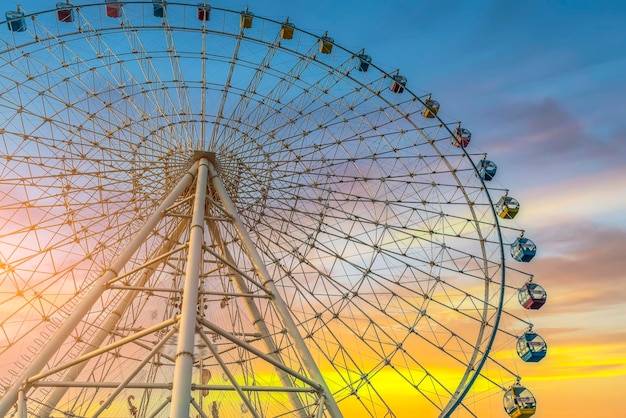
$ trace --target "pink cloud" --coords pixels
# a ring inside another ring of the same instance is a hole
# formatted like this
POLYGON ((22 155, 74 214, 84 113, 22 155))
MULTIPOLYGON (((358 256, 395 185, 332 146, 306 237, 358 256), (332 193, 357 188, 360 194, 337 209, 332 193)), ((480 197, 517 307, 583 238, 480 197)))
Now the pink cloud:
POLYGON ((546 98, 540 101, 521 101, 500 103, 488 111, 488 116, 494 126, 499 127, 486 132, 482 148, 507 158, 515 158, 516 162, 523 161, 527 164, 533 164, 544 173, 558 169, 555 164, 579 165, 606 164, 617 165, 622 164, 626 155, 626 143, 623 139, 623 128, 606 135, 600 132, 586 132, 582 121, 592 113, 602 112, 600 108, 590 107, 589 112, 584 114, 574 114, 567 110, 565 106, 553 98, 546 98), (550 166, 546 167, 546 162, 550 162, 550 166))

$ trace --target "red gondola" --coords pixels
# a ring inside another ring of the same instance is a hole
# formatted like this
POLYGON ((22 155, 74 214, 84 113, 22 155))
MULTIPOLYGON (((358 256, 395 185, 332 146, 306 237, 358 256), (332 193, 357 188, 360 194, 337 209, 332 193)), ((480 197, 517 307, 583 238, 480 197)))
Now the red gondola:
POLYGON ((74 21, 73 10, 73 5, 68 2, 64 3, 60 2, 56 4, 57 12, 57 18, 59 22, 70 23, 74 21))
POLYGON ((541 308, 545 303, 547 299, 547 294, 543 287, 535 283, 527 282, 518 292, 518 299, 520 303, 524 308, 536 310, 541 308))
POLYGON ((399 75, 396 75, 392 76, 392 82, 390 88, 391 91, 395 93, 401 93, 403 92, 406 85, 407 81, 406 77, 399 75))
POLYGON ((106 0, 106 16, 108 17, 115 18, 119 18, 121 13, 121 5, 118 0, 106 0))
POLYGON ((208 21, 210 17, 210 13, 211 7, 207 5, 202 4, 198 4, 197 7, 197 19, 203 21, 208 21))
POLYGON ((452 139, 452 143, 456 148, 460 147, 464 148, 468 146, 471 140, 471 132, 467 129, 463 128, 459 127, 455 128, 454 134, 452 139))

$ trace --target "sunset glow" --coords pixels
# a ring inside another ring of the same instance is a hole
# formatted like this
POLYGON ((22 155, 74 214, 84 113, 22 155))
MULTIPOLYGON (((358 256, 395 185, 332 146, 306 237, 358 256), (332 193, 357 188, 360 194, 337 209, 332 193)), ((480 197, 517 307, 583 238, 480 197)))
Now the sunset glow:
POLYGON ((172 1, 167 12, 157 3, 117 5, 76 0, 71 21, 61 21, 53 1, 5 0, 1 12, 19 9, 29 15, 25 32, 5 21, 0 29, 0 365, 0 411, 27 407, 29 414, 97 413, 109 418, 127 417, 134 407, 166 417, 171 405, 190 401, 176 393, 180 381, 193 382, 186 391, 208 417, 248 416, 252 405, 266 416, 296 416, 334 407, 325 394, 333 394, 344 417, 436 417, 468 389, 460 406, 449 417, 507 418, 502 405, 504 392, 519 379, 538 402, 534 418, 619 417, 626 378, 626 58, 626 5, 616 1, 548 3, 401 2, 266 1, 253 5, 237 1, 198 11, 196 3, 172 1), (515 344, 535 332, 548 344, 546 358, 522 361, 515 344), (545 288, 541 309, 518 304, 518 291, 531 281, 545 288), (511 243, 524 237, 537 244, 536 256, 526 264, 511 259, 511 243), (507 195, 521 203, 518 215, 498 218, 490 205, 507 195), (484 157, 498 165, 494 180, 482 181, 473 168, 484 157), (462 127, 471 131, 471 141, 459 146, 452 132, 462 127), (441 103, 436 119, 425 103, 429 99, 441 103), (368 73, 361 66, 364 53, 372 58, 368 73), (284 36, 285 23, 295 23, 295 34, 284 36))

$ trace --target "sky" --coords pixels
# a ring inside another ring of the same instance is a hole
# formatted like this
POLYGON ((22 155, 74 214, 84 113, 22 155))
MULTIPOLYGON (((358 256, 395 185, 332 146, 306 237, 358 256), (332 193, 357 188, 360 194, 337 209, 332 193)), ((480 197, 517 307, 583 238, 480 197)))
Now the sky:
MULTIPOLYGON (((355 51, 364 48, 378 66, 389 72, 399 69, 413 93, 430 92, 441 104, 440 116, 445 120, 459 120, 473 132, 472 151, 483 150, 498 164, 497 187, 507 187, 523 206, 515 221, 537 244, 540 252, 528 267, 549 293, 549 302, 533 320, 550 346, 548 357, 532 368, 524 369, 524 383, 531 388, 538 401, 537 418, 557 417, 618 416, 622 413, 623 388, 626 383, 626 187, 626 28, 626 2, 616 1, 426 1, 344 1, 330 0, 300 1, 268 0, 251 2, 235 1, 211 3, 233 9, 249 7, 255 14, 282 21, 286 16, 298 27, 318 34, 326 31, 341 46, 355 51)), ((40 8, 41 0, 22 0, 18 2, 30 11, 40 8)), ((3 0, 3 8, 9 10, 16 0, 3 0)))
MULTIPOLYGON (((522 202, 522 210, 515 220, 537 244, 540 252, 528 267, 549 292, 549 302, 534 319, 536 328, 549 343, 549 355, 540 363, 524 370, 524 382, 538 398, 537 418, 556 417, 621 416, 621 389, 626 383, 626 261, 624 249, 626 245, 626 119, 626 27, 622 26, 626 13, 626 2, 542 1, 514 2, 480 1, 441 1, 343 2, 339 7, 328 1, 316 1, 314 5, 301 2, 287 12, 293 22, 318 32, 326 31, 348 49, 365 47, 375 62, 390 71, 400 69, 412 91, 430 92, 443 105, 440 113, 445 120, 459 120, 473 132, 472 146, 484 150, 500 167, 496 181, 522 202)), ((270 16, 277 2, 266 8, 270 16)))

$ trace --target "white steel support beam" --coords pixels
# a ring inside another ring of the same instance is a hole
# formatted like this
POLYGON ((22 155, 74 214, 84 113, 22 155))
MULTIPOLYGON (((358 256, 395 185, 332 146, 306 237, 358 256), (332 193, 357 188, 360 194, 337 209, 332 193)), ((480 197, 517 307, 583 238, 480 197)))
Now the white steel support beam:
POLYGON ((183 291, 183 295, 179 328, 179 336, 175 361, 174 375, 170 416, 180 418, 189 417, 190 408, 193 365, 194 340, 196 332, 197 317, 198 290, 202 258, 204 227, 204 221, 208 181, 208 169, 209 163, 206 157, 201 157, 198 161, 198 167, 195 194, 190 232, 188 254, 183 291))
MULTIPOLYGON (((197 413, 200 414, 199 417, 202 418, 208 418, 208 417, 204 412, 202 409, 202 408, 192 397, 191 400, 191 405, 193 405, 197 413)), ((197 414, 196 417, 198 417, 199 416, 197 414)))
MULTIPOLYGON (((261 313, 258 307, 252 298, 244 297, 243 302, 252 318, 255 327, 261 336, 268 352, 277 362, 283 363, 273 339, 261 313)), ((214 221, 209 221, 208 224, 211 235, 230 269, 232 279, 239 291, 243 294, 250 294, 250 290, 245 280, 240 271, 234 268, 235 263, 231 254, 224 242, 217 226, 214 221)), ((297 393, 289 392, 288 396, 296 411, 300 411, 299 414, 302 418, 306 418, 306 412, 301 399, 297 393)), ((276 369, 279 379, 284 386, 289 387, 293 386, 292 380, 290 379, 289 375, 280 369, 276 369)))
POLYGON ((218 351, 215 347, 210 341, 206 334, 200 328, 199 332, 201 337, 209 349, 227 377, 246 406, 253 416, 255 418, 261 418, 257 413, 254 407, 251 403, 247 395, 243 391, 233 375, 230 371, 228 367, 221 357, 218 351))
POLYGON ((326 407, 331 417, 336 418, 342 417, 342 414, 304 340, 300 334, 296 324, 292 317, 288 307, 280 295, 272 278, 238 214, 237 210, 212 163, 209 163, 208 168, 212 186, 219 198, 225 211, 229 215, 243 246, 244 250, 250 259, 256 272, 261 278, 265 287, 271 294, 271 300, 275 307, 299 354, 304 366, 313 380, 319 383, 326 407))
POLYGON ((27 418, 27 407, 26 398, 25 394, 23 390, 20 390, 18 394, 18 398, 17 409, 18 418, 27 418))
MULTIPOLYGON (((48 370, 42 373, 33 376, 26 380, 26 385, 34 385, 37 381, 59 372, 67 368, 86 362, 91 359, 102 354, 112 351, 116 348, 121 347, 129 343, 151 334, 176 323, 176 319, 172 318, 170 319, 148 328, 142 330, 129 336, 113 342, 109 345, 92 350, 85 354, 67 363, 48 370)), ((67 379, 62 381, 68 381, 67 379)))
MULTIPOLYGON (((286 366, 281 362, 276 361, 273 356, 266 354, 243 340, 237 338, 232 334, 210 322, 203 318, 199 318, 199 323, 214 333, 223 337, 234 343, 238 346, 252 353, 277 368, 289 374, 295 378, 310 386, 313 389, 295 390, 297 392, 309 392, 312 390, 316 392, 320 391, 321 386, 317 383, 309 378, 286 366)), ((283 387, 283 392, 289 392, 299 388, 292 386, 283 387)))
POLYGON ((92 417, 95 418, 99 417, 111 404, 115 398, 121 393, 133 379, 154 356, 176 331, 176 329, 172 328, 153 348, 147 356, 136 366, 134 371, 128 374, 128 375, 107 398, 102 404, 98 410, 94 413, 92 417))
POLYGON ((163 403, 158 406, 155 410, 149 417, 150 418, 155 418, 167 405, 171 401, 171 397, 167 397, 163 403))
MULTIPOLYGON (((86 355, 103 344, 105 340, 113 331, 117 325, 123 314, 131 304, 137 293, 132 287, 127 287, 123 290, 128 290, 126 294, 107 318, 104 323, 93 336, 86 348, 79 357, 86 355)), ((67 391, 67 388, 60 387, 55 389, 46 400, 36 415, 42 418, 48 418, 54 409, 61 400, 67 391)), ((186 222, 180 222, 171 237, 161 247, 156 256, 153 260, 163 261, 165 257, 171 253, 170 250, 175 244, 178 238, 182 233, 186 226, 186 222)), ((86 365, 86 361, 74 366, 64 374, 63 381, 72 381, 76 380, 86 365)), ((150 278, 156 270, 154 263, 147 266, 143 266, 147 271, 136 284, 138 286, 143 286, 150 278)))
POLYGON ((192 182, 199 163, 195 163, 171 192, 165 198, 161 204, 132 239, 128 245, 103 274, 94 283, 90 289, 79 302, 71 314, 57 330, 52 337, 39 353, 23 371, 11 388, 9 388, 0 402, 0 416, 6 416, 17 400, 19 390, 29 390, 23 385, 29 377, 40 372, 61 347, 63 343, 84 317, 107 289, 106 283, 117 276, 124 266, 136 251, 144 242, 165 214, 165 210, 173 204, 176 200, 192 182))

